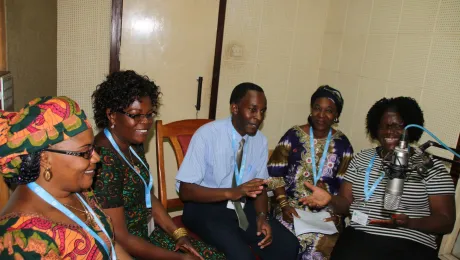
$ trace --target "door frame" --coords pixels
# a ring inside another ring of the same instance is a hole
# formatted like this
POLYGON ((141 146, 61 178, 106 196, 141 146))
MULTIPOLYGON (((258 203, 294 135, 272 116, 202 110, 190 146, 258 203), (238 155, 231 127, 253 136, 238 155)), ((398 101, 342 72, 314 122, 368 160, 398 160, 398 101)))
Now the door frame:
MULTIPOLYGON (((225 18, 226 10, 227 0, 219 0, 219 5, 217 25, 216 39, 214 59, 212 76, 211 89, 209 113, 208 118, 211 119, 216 119, 216 114, 218 90, 220 75, 221 62, 223 42, 225 18)), ((120 70, 120 61, 119 57, 121 44, 123 8, 123 0, 112 0, 111 34, 110 49, 110 53, 109 74, 120 70)))

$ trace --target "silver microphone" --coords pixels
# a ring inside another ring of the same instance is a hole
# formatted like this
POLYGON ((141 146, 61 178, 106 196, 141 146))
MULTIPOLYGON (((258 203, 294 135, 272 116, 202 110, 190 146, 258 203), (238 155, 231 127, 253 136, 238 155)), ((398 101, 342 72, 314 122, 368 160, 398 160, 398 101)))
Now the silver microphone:
POLYGON ((388 168, 386 172, 389 179, 386 186, 384 200, 384 208, 388 210, 394 210, 398 209, 401 199, 403 191, 409 159, 409 152, 406 140, 401 140, 398 147, 396 147, 394 151, 388 168))

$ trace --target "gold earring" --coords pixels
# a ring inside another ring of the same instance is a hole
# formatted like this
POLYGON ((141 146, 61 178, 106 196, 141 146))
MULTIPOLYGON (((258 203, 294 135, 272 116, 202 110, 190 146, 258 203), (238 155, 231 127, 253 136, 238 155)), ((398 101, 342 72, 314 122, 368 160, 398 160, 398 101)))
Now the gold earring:
POLYGON ((52 176, 51 172, 49 167, 47 168, 46 169, 44 173, 44 179, 49 182, 51 180, 52 176))

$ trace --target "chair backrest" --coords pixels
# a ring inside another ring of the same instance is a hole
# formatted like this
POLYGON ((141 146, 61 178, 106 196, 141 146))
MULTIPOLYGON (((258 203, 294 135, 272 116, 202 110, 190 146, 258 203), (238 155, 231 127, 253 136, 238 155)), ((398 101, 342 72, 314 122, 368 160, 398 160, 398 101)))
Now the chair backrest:
POLYGON ((213 121, 208 119, 192 119, 188 120, 182 120, 173 122, 163 125, 162 120, 156 121, 156 141, 157 163, 158 189, 158 198, 162 204, 166 209, 180 209, 183 205, 180 199, 167 199, 166 179, 164 155, 164 143, 165 139, 170 142, 174 151, 177 163, 177 167, 179 168, 183 160, 190 141, 193 135, 198 128, 207 123, 213 121))

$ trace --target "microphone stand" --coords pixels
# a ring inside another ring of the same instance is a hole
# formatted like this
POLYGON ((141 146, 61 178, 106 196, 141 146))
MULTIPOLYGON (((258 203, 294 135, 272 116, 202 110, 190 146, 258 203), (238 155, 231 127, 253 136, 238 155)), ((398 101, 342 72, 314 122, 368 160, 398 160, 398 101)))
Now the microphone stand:
MULTIPOLYGON (((448 150, 447 149, 438 143, 430 140, 431 141, 428 141, 418 147, 423 153, 428 154, 433 158, 443 161, 448 162, 454 164, 460 164, 460 161, 456 160, 454 160, 442 157, 425 152, 425 150, 432 146, 446 150, 448 150)), ((455 151, 455 152, 460 153, 460 150, 451 147, 449 148, 455 151)))

